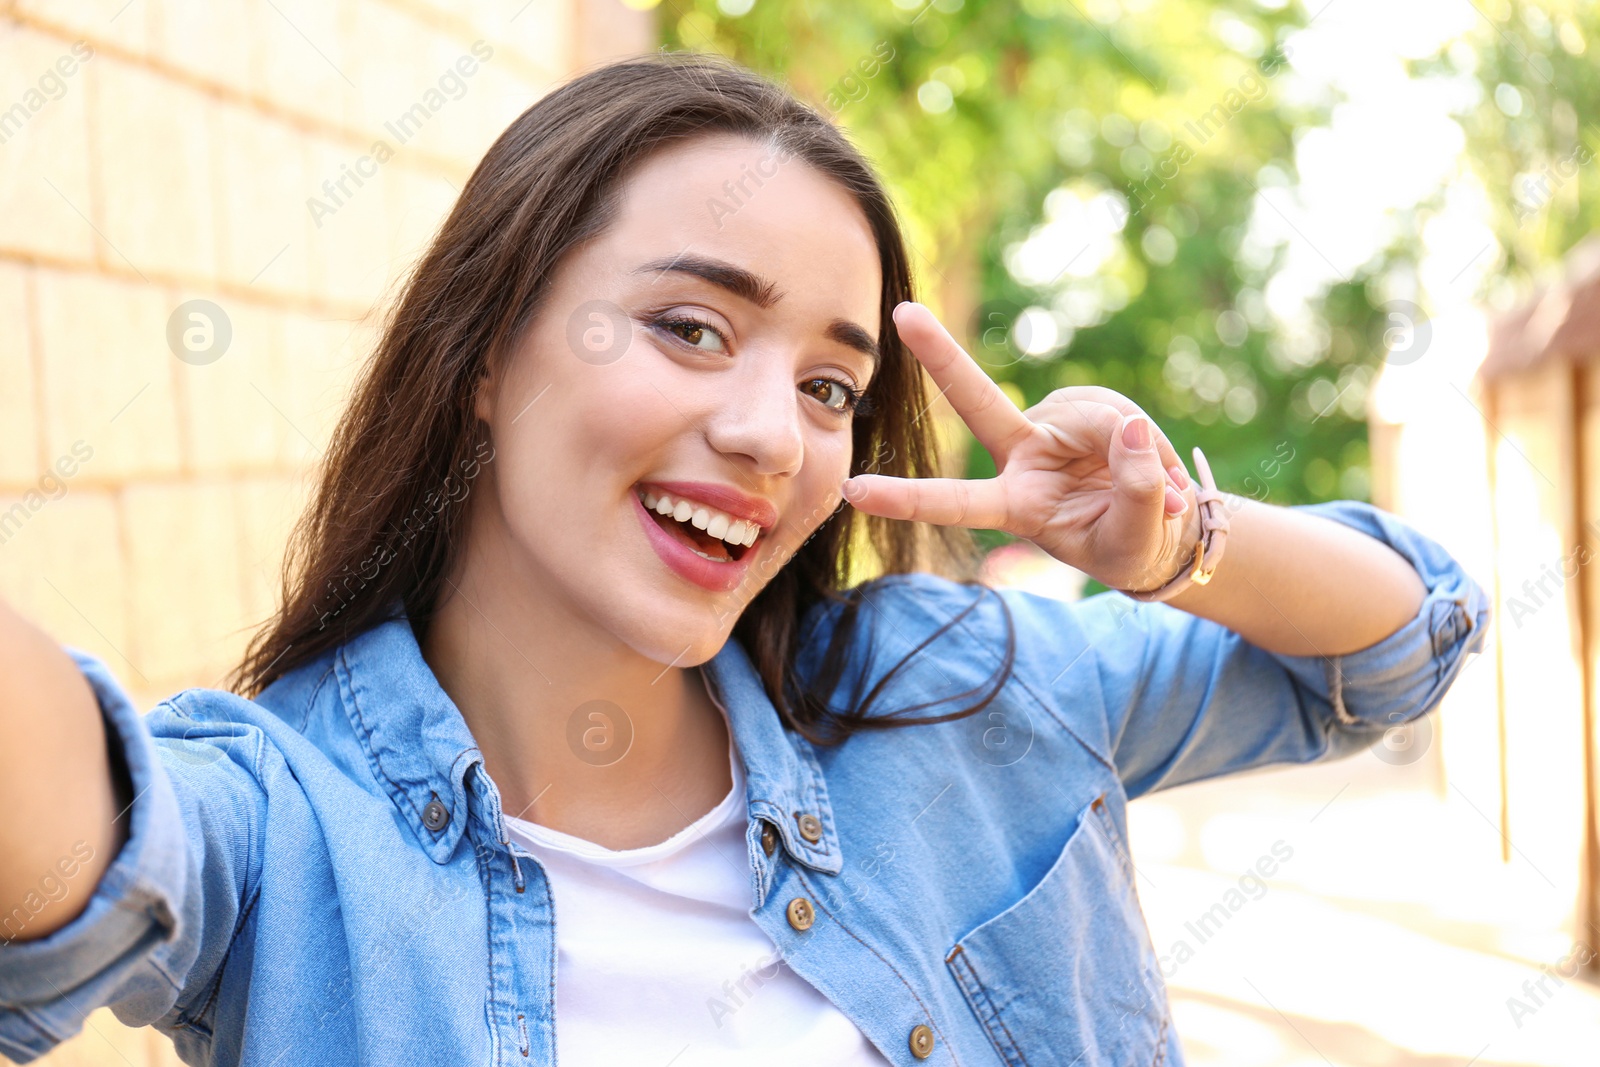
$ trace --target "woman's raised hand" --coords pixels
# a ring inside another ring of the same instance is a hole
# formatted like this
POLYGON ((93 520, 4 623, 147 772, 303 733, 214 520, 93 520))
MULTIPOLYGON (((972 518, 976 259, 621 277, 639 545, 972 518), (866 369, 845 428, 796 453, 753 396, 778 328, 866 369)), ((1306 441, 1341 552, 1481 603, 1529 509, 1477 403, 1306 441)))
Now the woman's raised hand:
POLYGON ((997 465, 998 475, 991 479, 902 478, 862 474, 844 482, 844 496, 858 511, 892 518, 1000 530, 1030 540, 1053 557, 1088 574, 1111 588, 1152 589, 1169 579, 1200 534, 1194 486, 1170 441, 1135 403, 1113 390, 1092 385, 1059 389, 1025 412, 1019 409, 923 305, 904 301, 893 312, 898 333, 997 465))

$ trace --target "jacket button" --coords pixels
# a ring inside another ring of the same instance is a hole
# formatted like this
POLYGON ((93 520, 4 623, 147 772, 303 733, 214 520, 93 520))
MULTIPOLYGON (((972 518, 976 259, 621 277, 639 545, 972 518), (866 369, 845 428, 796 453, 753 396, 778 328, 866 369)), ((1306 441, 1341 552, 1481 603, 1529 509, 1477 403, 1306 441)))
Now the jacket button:
POLYGON ((788 922, 795 930, 803 932, 809 929, 814 923, 814 911, 810 901, 802 897, 798 897, 791 900, 788 905, 786 911, 788 922))
POLYGON ((927 1059, 931 1054, 935 1043, 935 1039, 931 1028, 924 1024, 919 1024, 911 1029, 908 1043, 911 1052, 917 1059, 927 1059))
POLYGON ((423 823, 431 831, 437 832, 447 825, 449 821, 449 813, 443 804, 436 798, 429 801, 423 812, 423 823))
POLYGON ((815 843, 819 841, 822 835, 822 826, 816 816, 810 813, 797 813, 796 818, 801 836, 809 843, 815 843))
POLYGON ((777 842, 777 832, 771 824, 763 820, 761 838, 761 844, 766 856, 772 856, 775 850, 777 842))

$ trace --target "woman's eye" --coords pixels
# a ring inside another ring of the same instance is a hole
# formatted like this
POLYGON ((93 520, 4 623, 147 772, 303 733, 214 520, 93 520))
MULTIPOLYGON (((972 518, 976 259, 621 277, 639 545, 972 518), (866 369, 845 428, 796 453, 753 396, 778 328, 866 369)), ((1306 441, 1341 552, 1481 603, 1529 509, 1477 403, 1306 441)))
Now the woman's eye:
POLYGON ((661 320, 655 323, 657 327, 666 331, 692 347, 701 348, 703 342, 711 341, 712 347, 701 349, 710 352, 723 353, 727 351, 725 340, 720 333, 708 323, 686 318, 670 318, 661 320))
POLYGON ((827 378, 818 378, 805 382, 802 388, 818 399, 826 406, 834 410, 844 412, 852 410, 859 398, 859 394, 843 382, 827 378))

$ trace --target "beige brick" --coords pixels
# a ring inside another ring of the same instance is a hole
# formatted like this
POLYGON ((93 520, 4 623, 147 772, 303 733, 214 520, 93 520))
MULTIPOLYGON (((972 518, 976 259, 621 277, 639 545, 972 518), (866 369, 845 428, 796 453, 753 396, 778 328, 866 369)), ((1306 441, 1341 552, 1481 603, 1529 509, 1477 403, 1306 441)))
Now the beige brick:
POLYGON ((216 3, 212 0, 163 0, 149 5, 153 16, 150 31, 152 53, 163 61, 209 82, 228 86, 240 92, 248 92, 250 88, 251 41, 254 30, 255 9, 263 7, 258 1, 216 3))
POLYGON ((179 438, 173 387, 173 355, 166 345, 166 323, 174 305, 165 290, 78 273, 39 269, 35 279, 45 410, 47 460, 53 461, 82 439, 94 452, 85 466, 85 476, 94 482, 178 471, 180 463, 179 438))
POLYGON ((532 66, 545 82, 553 82, 575 67, 572 47, 578 24, 572 0, 533 0, 525 5, 500 3, 496 0, 471 0, 469 6, 472 25, 497 51, 504 49, 514 52, 521 66, 532 66))
MULTIPOLYGON (((528 106, 573 68, 573 38, 578 25, 572 0, 532 0, 528 2, 505 3, 499 0, 413 0, 451 20, 452 32, 446 35, 458 52, 470 53, 471 43, 482 39, 494 52, 482 70, 497 69, 523 87, 520 91, 521 102, 512 117, 528 106)), ((639 50, 654 48, 653 24, 646 15, 649 40, 639 50)), ((468 121, 480 120, 484 113, 480 100, 468 121)), ((494 124, 496 132, 507 124, 508 118, 494 124)))
POLYGON ((362 150, 353 150, 340 143, 317 139, 310 142, 312 185, 322 205, 309 235, 311 285, 320 296, 366 309, 381 297, 391 273, 387 218, 381 178, 382 165, 362 150))
POLYGON ((90 179, 87 103, 91 73, 106 60, 92 53, 86 62, 73 53, 73 44, 12 24, 0 23, 0 220, 0 249, 35 253, 85 262, 92 260, 95 247, 90 179))
MULTIPOLYGON (((90 1012, 81 1034, 37 1061, 38 1067, 140 1067, 184 1067, 169 1038, 150 1027, 131 1028, 121 1023, 107 1006, 90 1012)), ((137 688, 129 687, 128 691, 137 708, 148 710, 157 703, 157 699, 143 700, 137 688)))
POLYGON ((0 588, 7 602, 63 643, 74 645, 103 658, 120 679, 139 683, 144 669, 129 641, 124 595, 125 589, 118 509, 113 494, 83 485, 76 475, 47 484, 33 494, 0 495, 0 588))
MULTIPOLYGON (((176 367, 179 397, 187 416, 188 469, 201 475, 267 471, 275 466, 284 448, 284 437, 291 431, 269 398, 281 394, 281 311, 234 300, 219 302, 228 316, 232 339, 226 352, 213 362, 197 365, 180 362, 176 367)), ((183 293, 184 299, 203 294, 183 293)))
POLYGON ((265 622, 277 608, 280 594, 283 562, 291 530, 309 499, 311 476, 306 475, 296 478, 255 478, 239 481, 235 485, 240 534, 244 613, 253 622, 265 622))
POLYGON ((458 197, 457 189, 444 179, 430 173, 414 171, 396 161, 386 168, 384 174, 388 204, 387 213, 390 221, 389 254, 396 275, 403 276, 424 253, 458 197))
POLYGON ((479 161, 503 132, 521 115, 558 84, 558 79, 532 80, 513 71, 509 65, 498 62, 498 50, 496 57, 484 66, 477 77, 483 83, 472 91, 479 94, 469 120, 477 125, 472 134, 472 168, 479 161))
MULTIPOLYGON (((474 111, 479 107, 485 62, 472 52, 473 41, 438 33, 428 26, 373 0, 363 0, 358 7, 357 38, 374 45, 363 49, 361 128, 372 136, 381 137, 403 154, 417 152, 452 158, 466 168, 477 162, 478 121, 474 111)), ((489 67, 493 65, 493 41, 484 40, 482 48, 490 53, 489 67)))
POLYGON ((65 31, 79 34, 91 41, 106 42, 140 55, 149 54, 152 37, 150 31, 152 22, 157 18, 156 4, 143 0, 75 0, 67 4, 57 0, 16 0, 15 9, 17 14, 35 18, 65 31))
POLYGON ((336 425, 343 415, 360 366, 376 344, 374 324, 339 320, 325 321, 292 314, 283 320, 283 394, 275 399, 295 431, 287 435, 281 465, 288 469, 304 469, 322 461, 336 425))
POLYGON ((439 41, 437 66, 430 70, 429 88, 440 88, 442 80, 446 103, 434 114, 417 138, 419 146, 456 162, 469 174, 506 123, 500 119, 503 108, 493 97, 496 90, 505 86, 495 78, 503 75, 504 60, 491 40, 480 42, 439 41), (475 44, 481 51, 472 52, 475 44), (481 58, 486 51, 490 58, 481 58))
POLYGON ((570 69, 584 69, 620 58, 652 50, 656 44, 656 13, 614 0, 573 0, 572 6, 577 54, 566 57, 570 69))
POLYGON ((129 612, 132 648, 129 653, 153 682, 174 687, 217 684, 242 650, 247 636, 233 487, 222 481, 132 485, 121 494, 128 559, 129 612))
POLYGON ((251 5, 253 49, 250 67, 251 83, 257 93, 292 111, 340 126, 352 126, 358 113, 361 53, 349 30, 354 21, 354 0, 273 0, 272 4, 259 1, 251 5))
POLYGON ((397 149, 425 142, 416 132, 403 128, 397 133, 392 123, 417 102, 424 90, 432 85, 443 67, 454 61, 454 55, 440 62, 439 49, 448 46, 448 40, 414 17, 379 0, 353 0, 353 19, 348 28, 354 50, 361 56, 360 90, 353 123, 369 136, 382 138, 397 149))
POLYGON ((91 70, 91 128, 97 157, 94 171, 99 211, 97 225, 103 238, 102 261, 110 267, 209 280, 216 273, 215 232, 211 179, 211 149, 216 140, 210 96, 106 56, 97 58, 91 70))
POLYGON ((27 296, 28 270, 20 265, 0 261, 0 321, 9 325, 0 331, 0 408, 0 486, 12 488, 31 483, 40 475, 41 461, 38 454, 38 427, 35 411, 36 383, 30 352, 32 340, 27 296))
POLYGON ((308 171, 300 132, 274 120, 230 104, 217 105, 218 139, 213 145, 220 244, 220 270, 224 281, 294 297, 311 295, 308 266, 310 217, 305 202, 315 191, 308 171))

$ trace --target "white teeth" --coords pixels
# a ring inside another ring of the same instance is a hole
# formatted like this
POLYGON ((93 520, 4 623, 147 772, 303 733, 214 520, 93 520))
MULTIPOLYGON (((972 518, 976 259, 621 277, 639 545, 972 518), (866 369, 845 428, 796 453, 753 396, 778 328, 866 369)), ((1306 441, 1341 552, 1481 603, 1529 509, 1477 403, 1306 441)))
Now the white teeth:
MULTIPOLYGON (((712 536, 732 545, 752 546, 761 534, 760 525, 747 520, 740 520, 702 504, 694 504, 684 500, 676 500, 666 495, 644 490, 640 497, 647 509, 680 522, 688 522, 712 536)), ((709 559, 718 558, 699 553, 709 559)))

